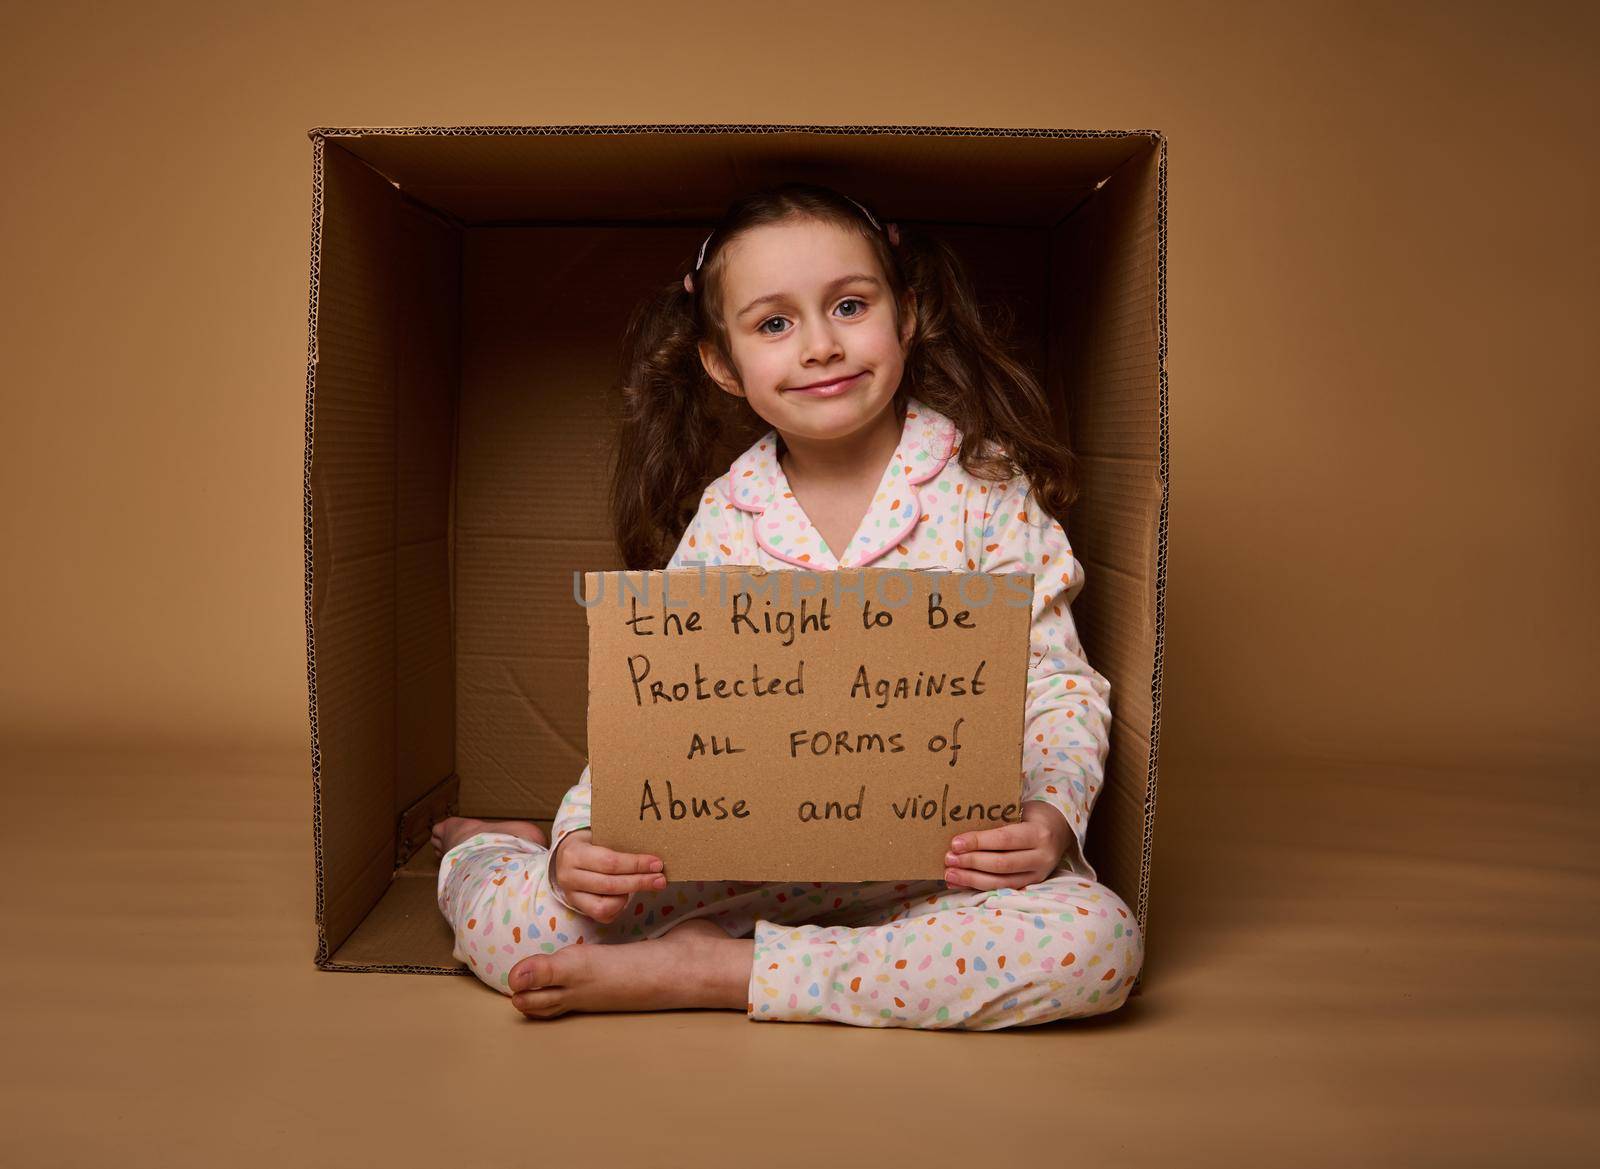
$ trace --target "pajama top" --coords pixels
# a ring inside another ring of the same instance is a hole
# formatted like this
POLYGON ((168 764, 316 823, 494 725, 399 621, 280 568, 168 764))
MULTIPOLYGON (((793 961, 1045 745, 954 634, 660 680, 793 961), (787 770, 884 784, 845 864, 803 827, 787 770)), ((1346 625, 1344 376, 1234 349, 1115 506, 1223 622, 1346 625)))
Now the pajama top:
MULTIPOLYGON (((1072 830, 1061 864, 1090 881, 1098 879, 1082 851, 1091 811, 1103 784, 1111 721, 1108 681, 1086 662, 1069 605, 1083 587, 1084 573, 1061 524, 1028 497, 1028 481, 1022 474, 1002 483, 971 476, 956 457, 961 433, 948 417, 910 396, 901 436, 865 515, 841 557, 831 552, 791 491, 780 462, 777 431, 769 430, 702 492, 699 506, 666 568, 732 565, 824 571, 865 567, 1034 574, 1021 788, 1024 800, 1040 800, 1058 809, 1072 830)), ((590 770, 586 764, 578 782, 565 795, 552 823, 551 856, 570 833, 590 826, 590 770)), ((560 903, 577 912, 551 877, 550 888, 560 903)))

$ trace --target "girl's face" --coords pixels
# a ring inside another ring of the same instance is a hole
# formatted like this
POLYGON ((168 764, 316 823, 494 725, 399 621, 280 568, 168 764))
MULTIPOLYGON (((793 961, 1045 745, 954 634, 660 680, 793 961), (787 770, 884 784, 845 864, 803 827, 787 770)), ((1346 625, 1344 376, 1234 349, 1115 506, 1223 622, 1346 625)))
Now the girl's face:
POLYGON ((915 326, 910 313, 899 328, 888 283, 868 242, 853 232, 806 218, 758 227, 730 241, 724 254, 722 312, 739 379, 725 370, 707 345, 701 345, 701 359, 711 377, 730 393, 747 398, 754 411, 782 434, 824 441, 848 437, 866 429, 890 410, 902 376, 905 350, 915 326), (829 382, 840 383, 812 393, 802 388, 829 382))

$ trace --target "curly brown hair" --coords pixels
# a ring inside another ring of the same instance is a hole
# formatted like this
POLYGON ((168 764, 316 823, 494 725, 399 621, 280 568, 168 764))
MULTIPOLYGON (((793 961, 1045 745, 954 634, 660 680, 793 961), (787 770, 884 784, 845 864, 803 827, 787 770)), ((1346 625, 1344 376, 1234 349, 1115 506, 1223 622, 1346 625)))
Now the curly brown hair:
POLYGON ((858 204, 829 187, 791 181, 758 189, 733 202, 713 230, 691 293, 680 276, 644 300, 631 315, 624 341, 625 368, 620 391, 621 409, 612 450, 610 503, 616 538, 628 569, 660 568, 667 563, 698 505, 702 490, 724 471, 725 443, 731 435, 755 438, 770 428, 743 399, 726 393, 707 375, 698 351, 704 340, 728 370, 736 370, 722 314, 721 279, 727 242, 760 226, 806 218, 860 233, 871 245, 894 298, 897 320, 910 311, 916 318, 895 403, 902 412, 906 395, 913 395, 951 419, 961 432, 960 463, 974 477, 1002 482, 1024 474, 1039 505, 1061 522, 1078 494, 1077 458, 1055 436, 1048 401, 1036 377, 1007 351, 1009 317, 991 322, 980 309, 961 260, 943 240, 902 225, 896 246, 864 216, 858 204))

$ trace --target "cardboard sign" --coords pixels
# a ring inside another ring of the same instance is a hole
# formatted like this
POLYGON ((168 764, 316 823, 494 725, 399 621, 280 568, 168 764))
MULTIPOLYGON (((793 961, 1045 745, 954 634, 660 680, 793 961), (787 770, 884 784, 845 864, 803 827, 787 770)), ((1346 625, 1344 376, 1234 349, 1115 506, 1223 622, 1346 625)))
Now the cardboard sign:
POLYGON ((584 574, 589 636, 588 732, 593 842, 618 851, 658 854, 671 880, 834 881, 942 879, 947 842, 964 829, 987 828, 1021 820, 1021 770, 1033 581, 1030 573, 997 574, 873 568, 818 572, 725 567, 584 574))

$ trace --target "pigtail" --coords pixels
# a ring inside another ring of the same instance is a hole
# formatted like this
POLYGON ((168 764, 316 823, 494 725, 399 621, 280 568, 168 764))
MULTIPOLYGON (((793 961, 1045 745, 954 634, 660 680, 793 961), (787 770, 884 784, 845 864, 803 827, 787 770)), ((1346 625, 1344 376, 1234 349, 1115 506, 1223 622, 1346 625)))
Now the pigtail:
POLYGON ((1010 353, 1007 341, 1013 321, 1003 305, 988 316, 978 305, 962 260, 946 242, 902 225, 900 245, 894 251, 900 275, 917 302, 917 327, 908 348, 904 375, 916 396, 954 421, 964 436, 957 458, 976 477, 1003 482, 1018 474, 1025 475, 1039 504, 1062 524, 1078 493, 1078 460, 1056 436, 1049 402, 1035 375, 1010 353))
POLYGON ((626 363, 620 393, 621 406, 610 468, 612 522, 616 539, 627 569, 657 569, 666 565, 697 507, 701 490, 719 473, 718 458, 728 410, 718 401, 727 397, 710 381, 699 359, 694 303, 681 281, 675 280, 641 303, 632 313, 622 345, 626 363))

